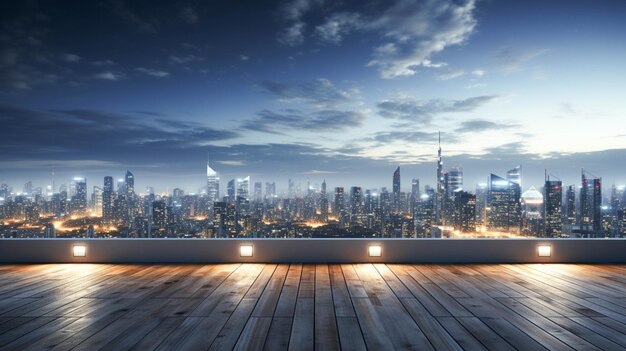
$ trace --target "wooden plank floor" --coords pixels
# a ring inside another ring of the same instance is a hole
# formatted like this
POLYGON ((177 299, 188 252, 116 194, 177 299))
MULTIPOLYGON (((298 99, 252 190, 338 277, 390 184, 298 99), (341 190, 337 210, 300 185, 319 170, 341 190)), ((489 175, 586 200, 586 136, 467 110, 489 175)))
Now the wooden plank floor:
POLYGON ((0 349, 5 350, 275 350, 486 350, 626 350, 626 266, 546 264, 505 265, 303 264, 118 265, 98 264, 50 264, 46 265, 0 265, 0 349))

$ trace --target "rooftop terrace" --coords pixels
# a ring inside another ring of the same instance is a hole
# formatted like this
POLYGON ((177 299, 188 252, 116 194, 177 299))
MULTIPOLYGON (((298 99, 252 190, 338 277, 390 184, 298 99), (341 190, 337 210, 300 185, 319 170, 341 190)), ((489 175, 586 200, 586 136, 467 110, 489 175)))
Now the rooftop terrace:
POLYGON ((626 350, 626 265, 546 264, 421 265, 372 263, 350 264, 281 264, 241 263, 181 265, 140 265, 79 263, 72 264, 0 265, 0 349, 65 350, 189 349, 348 350, 434 349, 509 350, 626 350))

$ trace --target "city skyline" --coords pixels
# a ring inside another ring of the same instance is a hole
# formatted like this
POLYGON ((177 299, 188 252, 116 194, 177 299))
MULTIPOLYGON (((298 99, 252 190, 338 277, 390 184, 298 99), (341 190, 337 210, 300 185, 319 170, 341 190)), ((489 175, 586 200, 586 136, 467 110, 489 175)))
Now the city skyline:
POLYGON ((284 186, 289 178, 350 185, 356 177, 363 188, 387 186, 389 170, 401 166, 405 177, 422 179, 424 184, 435 183, 430 165, 436 161, 437 133, 441 130, 447 167, 463 166, 467 184, 484 182, 489 172, 501 173, 521 163, 524 167, 526 185, 541 186, 545 168, 568 184, 576 183, 580 168, 588 169, 611 183, 626 184, 626 130, 622 121, 625 108, 620 85, 626 76, 623 14, 626 4, 607 0, 591 6, 584 1, 524 2, 464 1, 373 1, 367 6, 351 1, 324 7, 324 1, 235 4, 182 2, 157 5, 116 1, 74 4, 28 2, 2 3, 4 31, 0 60, 0 117, 3 122, 0 182, 16 185, 26 179, 45 185, 54 166, 59 180, 80 176, 95 180, 130 169, 139 176, 138 186, 200 188, 205 182, 204 158, 209 151, 223 180, 249 175, 284 186))

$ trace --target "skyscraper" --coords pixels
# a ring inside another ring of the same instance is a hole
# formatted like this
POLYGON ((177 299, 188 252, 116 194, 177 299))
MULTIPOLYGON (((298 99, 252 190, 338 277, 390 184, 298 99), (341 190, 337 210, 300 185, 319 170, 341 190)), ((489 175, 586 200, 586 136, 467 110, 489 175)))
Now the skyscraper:
POLYGON ((325 179, 322 183, 321 187, 320 196, 320 218, 322 222, 326 222, 328 219, 328 204, 327 189, 326 182, 325 179))
POLYGON ((460 190, 455 193, 454 200, 454 222, 453 222, 455 229, 459 230, 464 233, 472 233, 476 231, 476 195, 460 190))
POLYGON ((134 176, 131 172, 127 170, 124 181, 125 187, 125 189, 127 196, 131 197, 135 194, 134 183, 134 176))
POLYGON ((231 179, 227 184, 227 192, 228 202, 233 203, 235 203, 236 199, 236 188, 235 179, 231 179))
POLYGON ((214 203, 220 200, 219 195, 220 197, 219 190, 219 185, 220 179, 218 173, 210 167, 209 159, 207 159, 206 171, 207 173, 207 194, 209 209, 208 213, 213 213, 212 209, 214 203))
POLYGON ((258 202, 262 202, 263 197, 262 196, 262 182, 255 182, 254 185, 254 201, 258 202))
POLYGON ((105 220, 110 221, 113 219, 113 212, 114 190, 114 186, 113 177, 109 176, 104 176, 104 182, 102 196, 102 215, 105 220))
POLYGON ((521 189, 522 182, 522 167, 523 166, 519 165, 508 171, 507 172, 507 180, 512 181, 510 182, 517 183, 521 189))
POLYGON ((583 235, 588 235, 598 237, 602 236, 602 213, 601 208, 602 204, 601 185, 601 178, 596 177, 582 169, 581 178, 580 205, 580 229, 583 235), (588 178, 588 174, 592 176, 592 178, 588 178))
POLYGON ((250 176, 245 177, 245 178, 236 180, 236 197, 238 198, 242 198, 249 201, 250 199, 250 176))
POLYGON ((488 180, 487 215, 487 227, 492 230, 517 233, 520 227, 520 198, 521 194, 520 185, 493 174, 491 174, 488 180))
POLYGON ((561 180, 551 180, 549 175, 547 174, 544 187, 545 199, 544 211, 545 229, 545 236, 551 238, 560 237, 562 233, 562 184, 561 180))
POLYGON ((343 187, 335 187, 334 204, 334 211, 333 211, 339 222, 340 226, 345 227, 347 223, 347 212, 345 206, 345 196, 343 187))
POLYGON ((394 170, 393 177, 392 189, 393 203, 393 211, 395 212, 399 212, 400 210, 400 200, 401 182, 400 173, 400 169, 399 165, 395 171, 394 170))
POLYGON ((434 216, 436 224, 440 224, 442 220, 443 208, 443 204, 445 193, 445 186, 443 174, 442 147, 441 149, 441 134, 439 131, 439 136, 438 140, 439 146, 438 150, 437 173, 436 172, 437 180, 437 184, 435 202, 434 216))
POLYGON ((351 188, 350 197, 350 221, 352 226, 356 226, 356 225, 360 226, 364 225, 364 217, 363 196, 361 187, 355 186, 351 188))
POLYGON ((566 210, 565 216, 566 222, 569 228, 570 228, 576 224, 576 216, 577 218, 576 209, 576 194, 575 185, 569 185, 566 190, 565 201, 566 201, 565 206, 565 212, 566 210))
POLYGON ((73 179, 74 188, 73 195, 71 199, 72 208, 72 212, 80 214, 84 214, 87 208, 87 186, 86 179, 77 177, 73 179))
POLYGON ((521 195, 521 211, 522 225, 521 223, 522 234, 532 236, 543 236, 543 212, 544 196, 533 186, 532 186, 521 195))

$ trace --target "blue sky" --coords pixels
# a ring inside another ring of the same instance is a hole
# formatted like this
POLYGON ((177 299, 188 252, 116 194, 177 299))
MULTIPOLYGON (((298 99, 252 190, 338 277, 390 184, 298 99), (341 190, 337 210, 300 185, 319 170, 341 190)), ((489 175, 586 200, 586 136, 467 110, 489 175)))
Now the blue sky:
POLYGON ((3 30, 0 36, 0 104, 1 138, 0 181, 19 187, 29 179, 42 186, 50 182, 50 168, 56 167, 57 184, 78 175, 87 177, 90 185, 101 185, 104 175, 121 176, 127 168, 135 173, 139 186, 150 185, 162 190, 178 187, 195 192, 204 182, 203 175, 207 152, 224 180, 251 174, 253 181, 276 180, 283 189, 288 178, 320 184, 325 177, 330 186, 390 187, 392 170, 401 165, 405 190, 414 176, 426 184, 434 184, 437 131, 441 131, 446 166, 463 166, 468 190, 492 172, 501 174, 518 164, 523 164, 525 185, 541 186, 545 168, 568 183, 577 183, 581 167, 603 177, 606 183, 626 183, 626 139, 624 85, 626 78, 625 3, 621 1, 491 1, 453 0, 347 1, 301 0, 276 2, 179 1, 171 4, 142 1, 57 2, 9 1, 0 4, 3 30))

